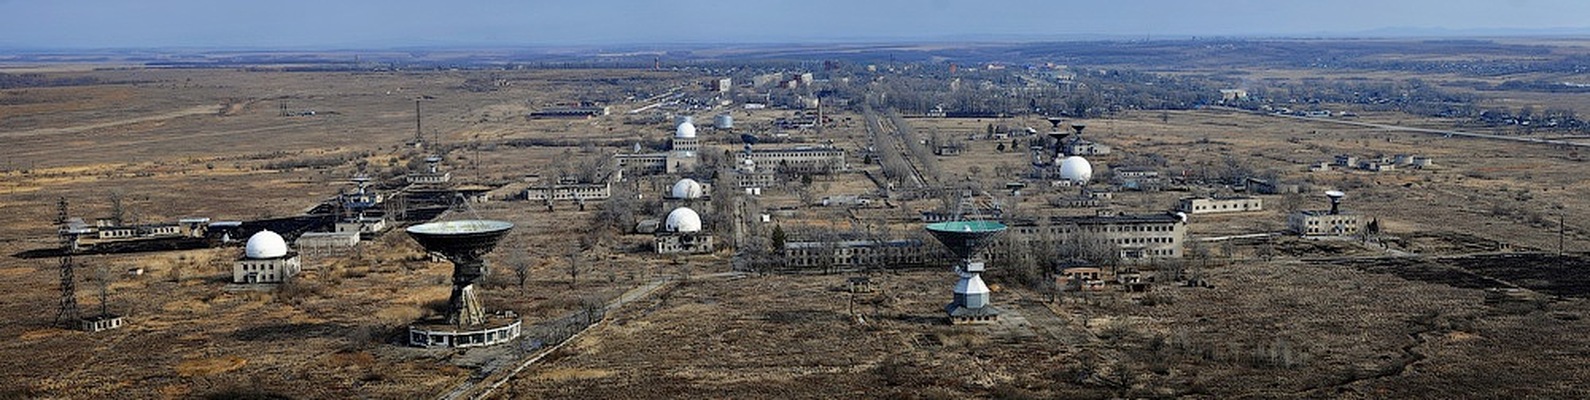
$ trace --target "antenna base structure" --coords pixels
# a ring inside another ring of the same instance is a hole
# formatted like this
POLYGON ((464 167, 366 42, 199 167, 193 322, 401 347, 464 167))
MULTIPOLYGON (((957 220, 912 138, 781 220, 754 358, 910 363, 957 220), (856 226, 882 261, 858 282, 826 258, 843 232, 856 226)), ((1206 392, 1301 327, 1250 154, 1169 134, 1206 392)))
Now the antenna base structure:
POLYGON ((960 278, 955 286, 953 301, 944 307, 951 323, 956 325, 969 324, 992 324, 998 321, 999 310, 991 305, 990 291, 979 275, 986 269, 980 253, 990 245, 998 235, 1007 229, 1006 225, 993 221, 952 221, 928 224, 925 229, 949 249, 957 259, 954 269, 960 278))
POLYGON ((513 223, 491 220, 459 220, 416 225, 405 230, 428 252, 441 256, 454 264, 451 294, 442 320, 418 323, 410 326, 410 345, 424 347, 475 347, 506 343, 519 336, 521 320, 511 313, 504 313, 503 318, 495 318, 487 313, 477 292, 476 283, 488 274, 488 266, 483 259, 513 227, 513 223))

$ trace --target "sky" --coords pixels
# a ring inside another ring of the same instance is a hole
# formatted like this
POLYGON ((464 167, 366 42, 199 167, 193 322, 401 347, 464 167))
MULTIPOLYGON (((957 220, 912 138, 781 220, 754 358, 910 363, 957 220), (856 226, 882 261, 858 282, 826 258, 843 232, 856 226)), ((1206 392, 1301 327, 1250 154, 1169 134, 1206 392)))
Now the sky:
POLYGON ((211 47, 305 49, 425 46, 557 46, 574 45, 976 40, 1064 40, 1098 38, 1161 38, 1227 36, 1283 37, 1478 34, 1552 32, 1590 33, 1590 0, 1334 0, 1312 1, 1272 0, 775 0, 771 1, 667 0, 648 1, 482 0, 427 1, 411 0, 0 0, 0 48, 33 48, 37 49, 211 47))

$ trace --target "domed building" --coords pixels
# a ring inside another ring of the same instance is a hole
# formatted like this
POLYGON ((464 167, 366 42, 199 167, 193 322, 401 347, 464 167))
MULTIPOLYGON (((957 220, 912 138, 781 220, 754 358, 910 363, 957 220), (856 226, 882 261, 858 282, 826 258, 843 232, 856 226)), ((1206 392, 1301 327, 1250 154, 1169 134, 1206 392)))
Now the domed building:
POLYGON ((704 198, 706 191, 704 185, 690 178, 685 178, 676 182, 671 188, 669 194, 669 199, 686 200, 694 200, 704 198))
POLYGON ((1085 185, 1091 180, 1093 172, 1092 166, 1085 158, 1078 156, 1069 156, 1059 162, 1061 179, 1070 182, 1074 185, 1085 185))
POLYGON ((665 221, 664 228, 665 232, 674 233, 695 233, 700 231, 702 227, 702 222, 698 213, 687 207, 681 207, 675 209, 668 214, 665 221))
POLYGON ((302 271, 297 252, 292 252, 281 235, 268 230, 263 230, 248 238, 245 247, 244 256, 236 261, 233 268, 233 282, 243 284, 268 283, 280 283, 302 271))
POLYGON ((677 207, 666 216, 662 229, 656 233, 655 246, 658 254, 684 254, 711 253, 714 249, 713 236, 709 233, 703 231, 703 224, 700 215, 692 209, 687 207, 677 207))

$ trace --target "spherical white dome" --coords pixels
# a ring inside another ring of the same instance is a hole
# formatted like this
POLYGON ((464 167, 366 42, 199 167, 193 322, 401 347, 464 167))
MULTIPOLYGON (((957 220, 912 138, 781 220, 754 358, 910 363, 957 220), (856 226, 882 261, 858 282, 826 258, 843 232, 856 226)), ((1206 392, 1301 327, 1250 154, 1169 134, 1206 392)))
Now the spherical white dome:
POLYGON ((288 247, 284 239, 277 233, 267 230, 263 230, 250 237, 246 243, 245 250, 245 257, 252 259, 264 259, 282 257, 288 254, 288 247))
POLYGON ((696 138, 696 128, 691 122, 687 121, 678 125, 676 132, 675 138, 696 138))
POLYGON ((1071 156, 1064 159, 1060 165, 1060 172, 1061 178, 1078 184, 1084 184, 1090 181, 1092 176, 1093 170, 1090 163, 1085 158, 1078 156, 1071 156))
POLYGON ((672 187, 670 193, 672 198, 681 199, 697 199, 703 197, 704 193, 703 186, 693 179, 685 178, 675 183, 672 187))
POLYGON ((702 227, 701 219, 698 213, 691 209, 686 207, 681 207, 675 209, 669 213, 666 219, 664 227, 665 231, 683 233, 699 232, 702 227))

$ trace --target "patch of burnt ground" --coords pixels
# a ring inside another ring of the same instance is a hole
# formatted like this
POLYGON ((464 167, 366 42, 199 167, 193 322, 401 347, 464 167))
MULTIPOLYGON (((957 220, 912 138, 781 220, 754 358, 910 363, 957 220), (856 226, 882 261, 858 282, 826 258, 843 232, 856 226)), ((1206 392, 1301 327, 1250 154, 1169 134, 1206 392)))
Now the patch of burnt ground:
POLYGON ((1366 272, 1380 274, 1388 274, 1409 280, 1443 284, 1460 288, 1481 289, 1511 286, 1506 283, 1438 262, 1423 259, 1402 257, 1387 257, 1385 258, 1353 258, 1322 260, 1325 264, 1351 267, 1366 272))
POLYGON ((1583 254, 1560 255, 1544 253, 1517 253, 1509 254, 1480 255, 1443 259, 1439 261, 1461 269, 1507 282, 1520 287, 1561 297, 1587 298, 1590 294, 1590 258, 1583 254))

